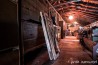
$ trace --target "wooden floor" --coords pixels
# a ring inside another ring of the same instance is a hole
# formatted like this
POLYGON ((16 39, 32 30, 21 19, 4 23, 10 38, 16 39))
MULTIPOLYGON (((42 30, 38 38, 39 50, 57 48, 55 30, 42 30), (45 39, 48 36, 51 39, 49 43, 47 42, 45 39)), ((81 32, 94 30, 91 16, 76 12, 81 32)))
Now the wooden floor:
POLYGON ((10 49, 12 50, 5 51, 1 53, 0 54, 0 65, 19 65, 19 50, 14 50, 10 49))
POLYGON ((60 52, 61 50, 60 55, 56 61, 52 64, 50 65, 94 65, 90 63, 82 63, 86 61, 87 61, 91 62, 89 61, 93 61, 92 60, 90 56, 92 54, 88 51, 82 46, 81 45, 79 42, 79 41, 76 37, 72 36, 67 36, 67 37, 61 40, 60 43, 60 52))
MULTIPOLYGON (((68 36, 65 38, 60 40, 59 46, 60 48, 60 56, 56 59, 58 60, 53 61, 49 61, 49 57, 47 51, 47 49, 42 51, 43 52, 39 53, 35 59, 36 60, 31 61, 27 64, 25 65, 92 65, 94 64, 89 62, 93 60, 92 59, 92 57, 91 59, 92 53, 87 50, 85 49, 87 48, 85 48, 80 44, 78 39, 76 37, 72 36, 68 36), (89 63, 82 63, 84 62, 88 62, 89 63)), ((30 58, 32 56, 31 54, 30 58)))

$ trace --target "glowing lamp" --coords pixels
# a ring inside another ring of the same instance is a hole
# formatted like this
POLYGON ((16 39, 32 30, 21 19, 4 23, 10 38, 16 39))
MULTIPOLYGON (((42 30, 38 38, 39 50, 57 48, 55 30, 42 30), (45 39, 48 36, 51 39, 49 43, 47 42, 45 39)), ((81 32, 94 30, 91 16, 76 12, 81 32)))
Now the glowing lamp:
POLYGON ((73 16, 71 14, 69 17, 69 20, 72 20, 73 18, 73 16))

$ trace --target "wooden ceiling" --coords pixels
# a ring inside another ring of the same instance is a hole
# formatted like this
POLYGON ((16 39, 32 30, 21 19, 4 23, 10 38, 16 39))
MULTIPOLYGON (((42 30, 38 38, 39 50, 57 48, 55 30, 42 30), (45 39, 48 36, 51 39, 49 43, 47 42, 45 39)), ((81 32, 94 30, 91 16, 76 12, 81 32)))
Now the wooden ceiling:
POLYGON ((67 20, 65 21, 72 23, 70 22, 78 21, 76 22, 80 23, 80 25, 84 26, 94 22, 98 21, 98 0, 49 0, 49 1, 58 12, 60 13, 64 20, 67 20), (68 18, 71 14, 72 15, 74 16, 74 20, 72 21, 68 20, 68 18))

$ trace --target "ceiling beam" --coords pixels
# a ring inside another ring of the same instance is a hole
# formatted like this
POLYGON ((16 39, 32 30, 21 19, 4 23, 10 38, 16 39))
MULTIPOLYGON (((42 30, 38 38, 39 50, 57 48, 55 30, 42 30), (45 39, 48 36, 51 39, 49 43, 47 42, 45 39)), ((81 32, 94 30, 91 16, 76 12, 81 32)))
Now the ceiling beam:
MULTIPOLYGON (((72 11, 78 11, 86 13, 92 15, 98 16, 98 10, 97 12, 95 11, 85 10, 81 8, 82 9, 78 9, 72 8, 74 9, 63 9, 63 12, 64 13, 72 11)), ((59 12, 62 11, 62 10, 57 11, 59 12)))

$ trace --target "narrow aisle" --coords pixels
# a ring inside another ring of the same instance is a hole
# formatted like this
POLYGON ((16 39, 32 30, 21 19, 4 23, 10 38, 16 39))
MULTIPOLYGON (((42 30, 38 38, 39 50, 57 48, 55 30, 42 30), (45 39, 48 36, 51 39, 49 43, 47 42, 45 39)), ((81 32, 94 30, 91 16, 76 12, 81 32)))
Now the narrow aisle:
POLYGON ((76 37, 72 36, 67 36, 66 38, 61 40, 60 43, 60 50, 61 50, 59 58, 51 65, 93 65, 90 63, 82 63, 82 61, 92 61, 91 57, 89 56, 87 52, 89 51, 85 51, 87 50, 83 48, 79 42, 79 41, 76 37))

